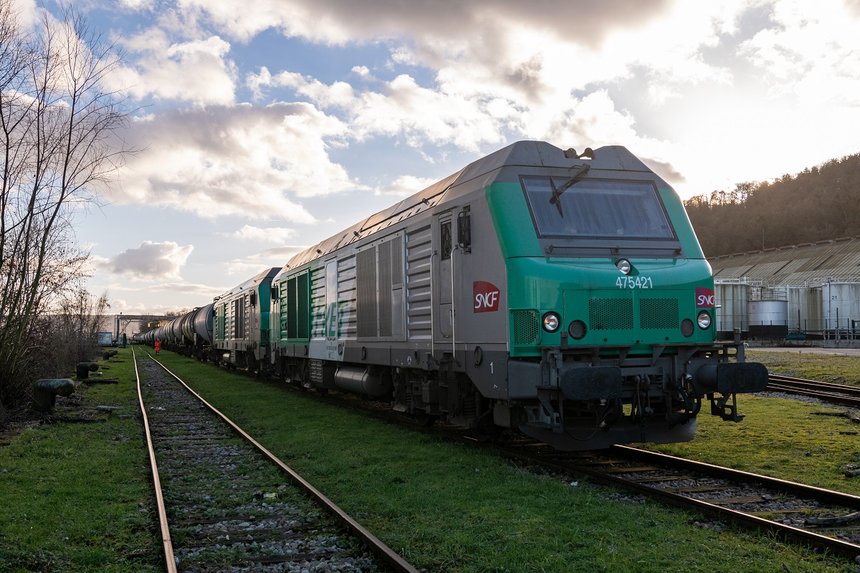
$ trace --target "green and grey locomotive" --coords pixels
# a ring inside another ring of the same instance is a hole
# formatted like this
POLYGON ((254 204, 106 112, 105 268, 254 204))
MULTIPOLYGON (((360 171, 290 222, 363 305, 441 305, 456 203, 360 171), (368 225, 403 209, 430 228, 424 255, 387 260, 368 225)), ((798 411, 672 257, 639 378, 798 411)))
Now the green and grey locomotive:
POLYGON ((745 362, 740 341, 715 342, 714 279, 680 200, 670 186, 624 147, 606 146, 581 154, 536 141, 522 141, 503 148, 416 194, 295 255, 272 280, 270 362, 283 377, 320 389, 338 389, 389 399, 395 410, 469 426, 488 424, 515 429, 562 449, 592 449, 628 441, 672 442, 691 439, 702 400, 710 399, 712 413, 738 420, 736 393, 761 391, 766 386, 767 372, 763 365, 745 362))
POLYGON ((253 370, 259 370, 261 365, 265 365, 269 359, 271 295, 272 278, 279 272, 280 268, 274 267, 265 270, 216 298, 213 303, 212 311, 213 315, 211 335, 213 354, 227 365, 253 370))

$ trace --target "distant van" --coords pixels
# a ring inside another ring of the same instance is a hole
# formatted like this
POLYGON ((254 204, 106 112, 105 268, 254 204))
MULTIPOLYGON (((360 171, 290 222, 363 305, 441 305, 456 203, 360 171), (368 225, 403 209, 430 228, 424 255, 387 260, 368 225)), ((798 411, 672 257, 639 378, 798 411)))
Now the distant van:
POLYGON ((97 342, 99 346, 107 347, 113 345, 113 339, 112 332, 97 332, 97 342))

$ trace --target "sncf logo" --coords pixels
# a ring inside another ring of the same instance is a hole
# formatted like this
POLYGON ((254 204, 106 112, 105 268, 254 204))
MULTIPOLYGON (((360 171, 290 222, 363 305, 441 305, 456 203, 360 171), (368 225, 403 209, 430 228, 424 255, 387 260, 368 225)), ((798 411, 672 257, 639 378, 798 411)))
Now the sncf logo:
POLYGON ((715 292, 711 289, 700 287, 696 287, 696 308, 715 308, 715 292))
POLYGON ((475 313, 484 312, 493 312, 498 311, 500 299, 500 290, 494 284, 484 281, 475 281, 473 284, 473 310, 475 313))

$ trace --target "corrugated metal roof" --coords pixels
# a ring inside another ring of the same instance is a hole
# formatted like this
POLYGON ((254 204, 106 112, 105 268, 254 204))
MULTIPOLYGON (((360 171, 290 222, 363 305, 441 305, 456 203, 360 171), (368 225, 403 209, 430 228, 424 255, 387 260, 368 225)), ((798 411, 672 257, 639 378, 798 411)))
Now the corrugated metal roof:
POLYGON ((746 278, 751 280, 760 281, 769 286, 814 285, 825 283, 829 281, 837 282, 860 283, 860 237, 852 237, 784 247, 781 248, 716 257, 709 259, 716 281, 746 278))
POLYGON ((739 278, 745 276, 749 270, 751 270, 754 266, 749 264, 745 264, 738 266, 719 268, 714 267, 712 261, 712 269, 715 277, 719 276, 719 278, 726 279, 739 278))

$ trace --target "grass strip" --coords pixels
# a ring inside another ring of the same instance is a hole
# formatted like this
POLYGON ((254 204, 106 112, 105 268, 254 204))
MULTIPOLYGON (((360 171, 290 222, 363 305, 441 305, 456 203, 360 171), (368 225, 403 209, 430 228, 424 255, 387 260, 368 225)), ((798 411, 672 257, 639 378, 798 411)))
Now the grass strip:
POLYGON ((124 349, 114 358, 104 363, 104 376, 118 378, 121 383, 82 385, 68 398, 58 398, 56 410, 39 425, 32 426, 0 448, 0 571, 63 571, 144 572, 161 570, 160 546, 154 534, 154 506, 137 408, 130 349, 124 349), (113 413, 96 412, 95 405, 119 406, 113 413))
MULTIPOLYGON (((746 350, 747 360, 764 363, 768 367, 771 373, 787 376, 851 385, 860 385, 860 356, 832 354, 825 354, 808 348, 787 349, 778 351, 759 348, 746 350)), ((837 348, 833 352, 839 352, 837 348)))

